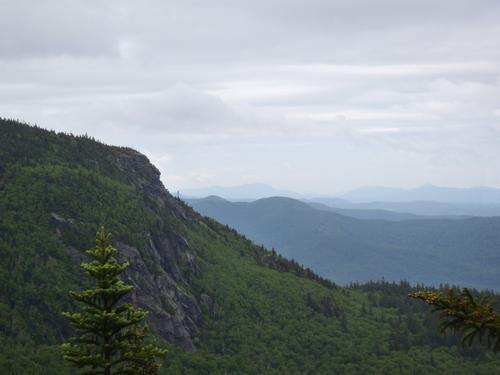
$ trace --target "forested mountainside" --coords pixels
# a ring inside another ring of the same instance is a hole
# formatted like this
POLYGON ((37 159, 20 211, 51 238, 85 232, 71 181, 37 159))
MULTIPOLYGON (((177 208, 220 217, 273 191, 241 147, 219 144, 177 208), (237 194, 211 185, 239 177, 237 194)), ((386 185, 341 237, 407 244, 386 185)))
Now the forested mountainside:
POLYGON ((211 198, 190 201, 193 207, 201 213, 232 227, 259 244, 275 249, 281 254, 289 258, 293 258, 322 275, 340 283, 375 280, 383 278, 392 281, 407 280, 436 286, 442 283, 447 283, 482 289, 500 289, 500 217, 452 219, 427 219, 394 221, 382 220, 361 220, 331 212, 315 209, 302 202, 288 198, 274 197, 251 202, 232 202, 211 198))
POLYGON ((139 305, 151 312, 150 322, 157 337, 167 343, 169 351, 161 372, 167 374, 491 374, 500 372, 500 360, 492 353, 478 347, 461 350, 455 337, 442 337, 436 330, 436 321, 420 303, 405 297, 412 290, 408 284, 373 283, 349 288, 338 287, 297 264, 254 244, 233 230, 199 214, 169 194, 160 181, 158 170, 141 154, 131 149, 108 146, 88 138, 55 133, 9 120, 0 120, 0 294, 0 374, 76 374, 62 362, 58 344, 72 333, 59 313, 77 308, 67 294, 68 290, 80 289, 89 282, 80 269, 85 250, 93 246, 96 229, 102 224, 113 233, 114 244, 132 265, 124 278, 136 286, 139 305))

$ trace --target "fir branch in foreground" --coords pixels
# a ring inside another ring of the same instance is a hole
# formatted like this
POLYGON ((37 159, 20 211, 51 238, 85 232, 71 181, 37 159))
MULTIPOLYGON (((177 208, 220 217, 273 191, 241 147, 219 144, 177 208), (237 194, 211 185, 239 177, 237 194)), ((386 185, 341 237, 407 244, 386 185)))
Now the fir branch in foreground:
POLYGON ((459 293, 450 288, 446 294, 429 291, 419 291, 408 295, 413 298, 422 300, 433 307, 433 311, 439 312, 439 319, 442 320, 441 325, 441 330, 443 333, 449 330, 461 335, 463 345, 471 345, 476 338, 481 342, 485 337, 488 346, 496 350, 500 349, 500 314, 493 309, 496 302, 484 300, 476 301, 469 289, 465 288, 459 293))

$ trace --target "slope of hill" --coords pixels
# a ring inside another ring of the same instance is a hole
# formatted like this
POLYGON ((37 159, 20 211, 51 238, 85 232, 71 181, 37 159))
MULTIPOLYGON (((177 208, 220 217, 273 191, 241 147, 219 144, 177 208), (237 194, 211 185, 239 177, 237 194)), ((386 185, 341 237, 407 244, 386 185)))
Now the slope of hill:
POLYGON ((410 286, 386 284, 348 289, 338 287, 276 254, 255 245, 234 231, 210 219, 202 217, 167 192, 159 180, 159 173, 144 156, 131 149, 107 146, 88 138, 57 134, 11 121, 0 120, 0 289, 0 374, 64 375, 79 373, 63 364, 57 344, 72 334, 59 312, 76 308, 66 291, 84 287, 88 282, 78 266, 85 256, 83 251, 92 246, 97 225, 104 224, 114 233, 115 245, 132 265, 125 280, 136 285, 139 304, 151 312, 150 319, 156 335, 169 343, 170 349, 162 374, 383 374, 387 373, 410 374, 491 374, 500 372, 500 359, 478 348, 466 351, 459 350, 456 339, 442 337, 437 333, 434 319, 425 313, 426 307, 406 298, 410 286))
POLYGON ((330 212, 315 209, 304 203, 293 199, 276 197, 250 202, 230 202, 212 199, 193 201, 192 206, 201 213, 233 227, 257 243, 275 248, 286 257, 293 258, 322 275, 340 283, 375 280, 383 278, 396 281, 402 279, 436 285, 447 283, 479 288, 500 289, 500 276, 497 271, 500 264, 500 218, 474 218, 458 220, 437 219, 396 221, 378 220, 358 220, 330 212))

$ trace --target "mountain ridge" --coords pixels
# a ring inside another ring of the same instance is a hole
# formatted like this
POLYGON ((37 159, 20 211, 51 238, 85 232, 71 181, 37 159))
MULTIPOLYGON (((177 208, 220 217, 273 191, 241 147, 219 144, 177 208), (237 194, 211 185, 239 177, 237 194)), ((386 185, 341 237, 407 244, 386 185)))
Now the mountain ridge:
MULTIPOLYGON (((382 187, 361 187, 346 193, 328 196, 329 195, 302 194, 287 190, 276 189, 269 185, 263 184, 248 184, 232 186, 215 186, 207 188, 180 191, 180 196, 184 199, 198 199, 213 195, 221 197, 231 201, 253 201, 259 199, 278 196, 282 196, 302 200, 311 204, 322 204, 334 209, 380 210, 397 212, 410 219, 410 215, 425 216, 500 216, 500 189, 489 187, 457 188, 453 187, 440 187, 428 184, 408 189, 382 187)), ((372 216, 373 212, 366 212, 364 216, 372 216)))
POLYGON ((247 184, 230 186, 214 186, 196 189, 180 189, 180 195, 185 198, 200 198, 210 196, 219 196, 231 200, 238 200, 259 199, 271 196, 289 196, 298 198, 304 195, 289 190, 277 189, 269 185, 261 183, 255 183, 251 184, 247 184))
POLYGON ((413 288, 404 282, 398 284, 378 283, 350 288, 339 287, 297 263, 255 244, 230 228, 195 212, 182 201, 172 196, 160 182, 158 170, 141 154, 130 149, 104 145, 88 137, 78 137, 27 126, 18 122, 0 119, 0 290, 0 373, 26 375, 67 375, 76 373, 62 361, 58 345, 72 334, 60 315, 60 311, 74 311, 79 308, 68 296, 68 290, 80 290, 89 284, 79 265, 86 257, 84 250, 93 247, 96 229, 103 223, 113 234, 113 243, 120 251, 120 259, 132 263, 124 281, 136 285, 138 304, 150 312, 149 322, 156 339, 164 341, 169 350, 160 374, 254 374, 411 373, 440 374, 449 370, 459 374, 468 374, 478 369, 487 374, 499 372, 500 360, 479 348, 467 351, 458 348, 456 338, 439 336, 435 319, 427 313, 425 307, 405 297, 413 288))
POLYGON ((194 201, 191 206, 201 213, 231 226, 258 243, 274 248, 284 256, 296 259, 325 277, 344 284, 356 281, 366 281, 383 278, 393 282, 404 278, 410 281, 438 285, 442 283, 458 284, 469 287, 500 289, 500 280, 496 275, 496 268, 500 263, 500 218, 432 218, 397 221, 352 218, 333 212, 315 209, 305 203, 289 198, 269 198, 251 202, 194 201))

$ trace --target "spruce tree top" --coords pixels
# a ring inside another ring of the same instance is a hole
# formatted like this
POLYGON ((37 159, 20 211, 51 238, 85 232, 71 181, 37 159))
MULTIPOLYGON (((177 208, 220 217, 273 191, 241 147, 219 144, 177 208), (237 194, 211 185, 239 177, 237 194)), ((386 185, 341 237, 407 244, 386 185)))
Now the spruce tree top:
POLYGON ((156 374, 158 367, 155 358, 164 355, 165 351, 153 345, 145 345, 144 340, 147 334, 147 327, 139 325, 147 315, 146 311, 137 308, 131 304, 121 302, 122 298, 132 291, 134 287, 123 282, 119 277, 129 266, 129 262, 121 264, 113 257, 119 251, 111 246, 111 235, 101 227, 97 233, 96 248, 86 251, 93 260, 89 263, 82 263, 82 267, 87 274, 95 279, 95 288, 77 292, 69 292, 73 298, 83 304, 83 311, 79 313, 62 313, 68 319, 78 335, 62 346, 64 358, 77 367, 89 369, 83 374, 156 374))

